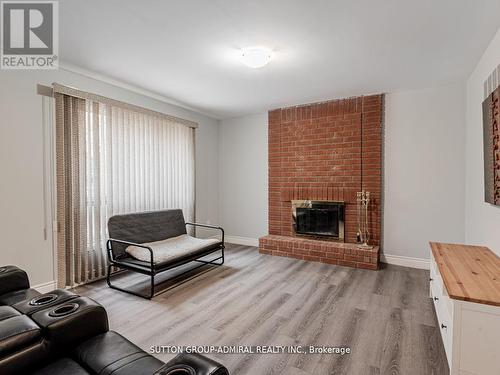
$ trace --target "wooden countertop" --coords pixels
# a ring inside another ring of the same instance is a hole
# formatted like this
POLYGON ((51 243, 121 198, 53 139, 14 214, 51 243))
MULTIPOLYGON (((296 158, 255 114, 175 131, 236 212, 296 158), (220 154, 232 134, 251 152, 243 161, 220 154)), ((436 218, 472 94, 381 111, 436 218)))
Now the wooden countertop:
POLYGON ((500 258, 486 247, 455 244, 450 244, 431 242, 430 244, 434 258, 450 298, 472 302, 496 306, 500 306, 500 258))

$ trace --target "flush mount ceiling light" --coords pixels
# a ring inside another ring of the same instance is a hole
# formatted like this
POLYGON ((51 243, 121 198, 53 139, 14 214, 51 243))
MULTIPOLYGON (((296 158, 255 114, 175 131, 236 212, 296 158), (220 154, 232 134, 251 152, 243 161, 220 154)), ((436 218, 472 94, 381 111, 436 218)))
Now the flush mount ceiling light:
POLYGON ((272 51, 265 47, 248 47, 241 50, 241 60, 243 64, 251 68, 259 68, 263 67, 268 64, 271 59, 272 55, 272 51))

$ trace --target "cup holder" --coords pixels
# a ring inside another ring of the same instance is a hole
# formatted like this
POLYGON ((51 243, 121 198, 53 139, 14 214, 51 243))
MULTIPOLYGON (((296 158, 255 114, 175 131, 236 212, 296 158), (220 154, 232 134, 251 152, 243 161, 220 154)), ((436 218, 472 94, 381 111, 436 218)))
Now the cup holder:
POLYGON ((190 366, 182 364, 178 364, 178 365, 169 366, 168 368, 161 370, 160 375, 196 375, 196 371, 190 366))
POLYGON ((75 303, 68 303, 57 307, 49 313, 50 318, 51 317, 61 317, 66 316, 73 313, 74 312, 79 309, 79 304, 75 303))
POLYGON ((56 300, 59 297, 55 294, 46 294, 42 295, 32 299, 29 303, 30 306, 42 306, 50 303, 56 300))

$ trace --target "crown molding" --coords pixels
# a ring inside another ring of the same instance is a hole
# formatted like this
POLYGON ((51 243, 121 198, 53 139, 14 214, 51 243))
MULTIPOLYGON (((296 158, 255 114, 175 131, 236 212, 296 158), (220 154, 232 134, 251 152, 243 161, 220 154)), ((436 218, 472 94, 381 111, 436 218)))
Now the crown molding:
POLYGON ((59 69, 106 83, 110 85, 124 89, 140 95, 148 97, 156 100, 165 103, 179 107, 211 118, 215 120, 219 120, 219 118, 211 113, 205 112, 173 99, 162 95, 150 90, 109 77, 100 73, 86 69, 76 65, 62 61, 59 61, 59 69))

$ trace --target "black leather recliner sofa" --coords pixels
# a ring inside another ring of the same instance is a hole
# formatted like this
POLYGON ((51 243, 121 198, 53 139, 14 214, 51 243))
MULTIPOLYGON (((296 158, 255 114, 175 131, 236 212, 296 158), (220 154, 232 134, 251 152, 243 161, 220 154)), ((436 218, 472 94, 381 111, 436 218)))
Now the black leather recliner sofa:
POLYGON ((227 368, 214 361, 198 354, 181 354, 166 364, 145 352, 118 333, 109 330, 106 309, 91 299, 79 296, 67 290, 58 289, 46 294, 41 294, 30 288, 27 273, 14 266, 0 267, 0 374, 77 375, 85 374, 116 375, 171 375, 228 375, 227 368))

